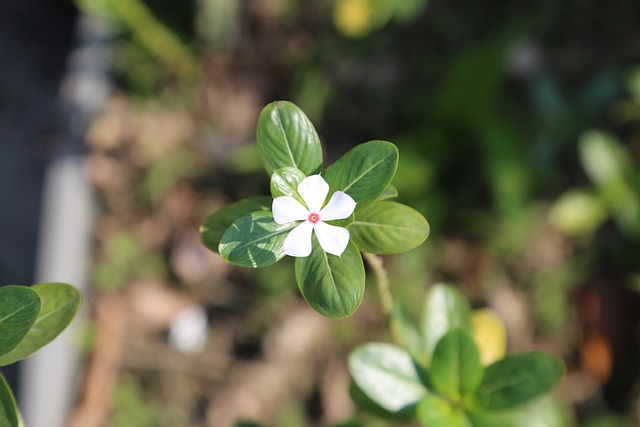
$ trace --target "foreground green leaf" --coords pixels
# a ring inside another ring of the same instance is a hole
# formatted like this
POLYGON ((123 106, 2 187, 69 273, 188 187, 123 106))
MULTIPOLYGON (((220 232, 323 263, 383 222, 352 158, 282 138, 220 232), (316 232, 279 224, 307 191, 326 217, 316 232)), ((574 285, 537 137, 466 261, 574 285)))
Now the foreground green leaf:
POLYGON ((540 397, 554 388, 563 376, 564 370, 563 364, 555 357, 541 352, 526 352, 507 356, 486 368, 483 380, 476 392, 476 402, 480 408, 490 411, 508 410, 529 402, 536 398, 540 397))
POLYGON ((397 198, 399 194, 397 189, 394 185, 390 184, 384 191, 376 200, 379 201, 397 198))
POLYGON ((32 286, 31 289, 36 292, 41 301, 41 308, 36 320, 22 340, 8 353, 0 356, 0 366, 8 365, 29 356, 53 340, 66 328, 77 313, 82 299, 80 292, 72 286, 61 283, 44 283, 32 286))
POLYGON ((298 224, 292 223, 282 225, 274 222, 271 211, 258 211, 242 217, 232 224, 222 237, 219 247, 219 251, 224 260, 238 266, 252 268, 268 266, 278 261, 285 256, 282 246, 288 232, 298 224))
POLYGON ((0 288, 0 355, 4 355, 13 349, 25 336, 37 318, 41 307, 41 301, 36 292, 29 288, 24 286, 5 286, 0 288))
POLYGON ((220 241, 222 237, 229 227, 238 219, 253 212, 270 210, 273 199, 267 196, 260 196, 243 200, 229 205, 215 212, 208 217, 200 227, 200 234, 203 244, 209 249, 215 252, 218 252, 220 241))
POLYGON ((423 310, 421 328, 425 346, 424 352, 428 367, 430 365, 433 352, 439 340, 449 331, 458 328, 465 332, 472 334, 472 330, 469 304, 461 293, 455 288, 451 286, 442 284, 437 284, 431 288, 426 298, 423 310))
POLYGON ((480 363, 479 351, 471 335, 459 329, 452 329, 441 338, 434 351, 430 370, 432 383, 437 391, 459 402, 462 395, 475 390, 482 381, 483 369, 480 363))
POLYGON ((362 301, 365 288, 365 274, 363 262, 359 251, 353 242, 350 242, 343 254, 339 257, 324 252, 313 234, 313 241, 312 252, 308 257, 296 258, 295 267, 296 280, 302 295, 310 306, 320 313, 331 318, 344 318, 354 313, 362 301))
POLYGON ((7 427, 18 427, 19 425, 16 402, 12 392, 4 376, 0 372, 0 426, 7 427))
POLYGON ((269 104, 263 109, 259 117, 257 127, 257 142, 260 158, 268 174, 272 175, 275 170, 285 167, 295 167, 307 175, 318 173, 322 170, 322 150, 320 142, 314 127, 302 110, 292 103, 285 101, 277 101, 269 104))
POLYGON ((350 195, 358 204, 357 209, 361 209, 381 196, 388 187, 396 172, 398 161, 398 149, 393 143, 382 141, 371 141, 359 145, 349 151, 328 168, 323 176, 330 186, 330 195, 337 191, 342 191, 350 195))
POLYGON ((427 220, 417 211, 403 204, 387 201, 378 201, 357 212, 354 220, 348 228, 351 233, 351 237, 357 245, 361 251, 379 254, 393 254, 408 251, 423 243, 428 237, 430 229, 427 220))
POLYGON ((408 353, 399 347, 390 344, 376 343, 369 343, 358 348, 350 354, 348 362, 351 375, 358 387, 373 401, 384 409, 393 413, 405 411, 416 406, 427 393, 427 389, 422 383, 414 362, 408 353))

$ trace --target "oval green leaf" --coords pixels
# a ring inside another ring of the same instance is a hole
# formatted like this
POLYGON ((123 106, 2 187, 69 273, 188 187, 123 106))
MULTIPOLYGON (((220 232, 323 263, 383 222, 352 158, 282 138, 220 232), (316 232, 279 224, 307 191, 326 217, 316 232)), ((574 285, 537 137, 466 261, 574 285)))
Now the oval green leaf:
POLYGON ((66 328, 77 313, 82 300, 80 292, 72 286, 61 283, 44 283, 35 285, 30 288, 37 293, 41 301, 41 308, 36 320, 22 340, 8 353, 0 356, 0 366, 8 365, 29 356, 53 340, 66 328))
POLYGON ((276 101, 265 106, 259 117, 257 127, 257 143, 261 162, 270 176, 278 169, 285 167, 295 167, 307 175, 318 173, 322 170, 322 148, 314 127, 302 110, 292 103, 285 101, 276 101))
POLYGON ((403 204, 387 201, 378 201, 356 212, 354 221, 348 227, 351 237, 361 251, 379 254, 393 254, 408 251, 423 243, 428 237, 430 230, 427 220, 417 211, 403 204))
POLYGON ((214 252, 218 252, 218 247, 224 234, 234 222, 240 218, 253 212, 264 211, 270 211, 273 200, 270 196, 259 196, 242 200, 224 207, 208 216, 200 227, 200 238, 206 247, 214 252))
POLYGON ((552 355, 540 352, 526 352, 506 356, 502 359, 487 367, 482 381, 475 394, 475 401, 478 406, 488 411, 497 411, 513 409, 540 397, 554 388, 563 376, 564 368, 562 362, 552 355))
POLYGON ((388 187, 396 172, 398 161, 398 149, 393 143, 382 141, 371 141, 358 145, 349 151, 328 168, 323 176, 330 186, 330 195, 337 191, 342 191, 350 195, 358 204, 356 209, 361 209, 381 196, 388 187))
POLYGON ((39 314, 41 307, 41 302, 37 293, 28 287, 22 286, 5 286, 0 288, 0 355, 4 355, 13 349, 24 337, 32 326, 39 314))
POLYGON ((229 227, 238 219, 253 212, 260 211, 267 211, 271 210, 273 198, 266 196, 259 196, 242 200, 231 204, 215 212, 205 219, 204 223, 200 226, 200 234, 201 240, 206 247, 214 252, 218 252, 220 241, 222 237, 229 227))
POLYGON ((483 369, 480 362, 479 351, 471 335, 459 329, 452 329, 441 338, 435 348, 432 359, 430 372, 432 384, 437 391, 455 400, 459 400, 463 394, 474 391, 482 381, 483 369))
POLYGON ((442 284, 437 284, 432 287, 426 298, 423 310, 421 328, 425 347, 424 350, 425 358, 429 367, 435 347, 444 335, 451 330, 458 328, 467 333, 472 334, 472 330, 470 312, 470 306, 462 294, 455 288, 451 286, 442 284))
POLYGON ((408 353, 401 348, 390 344, 378 343, 369 343, 358 348, 350 354, 348 362, 350 374, 357 385, 370 399, 384 409, 392 413, 403 412, 416 406, 427 393, 427 389, 422 383, 414 362, 408 353))
POLYGON ((252 268, 268 266, 280 260, 285 255, 282 248, 284 240, 288 232, 298 224, 292 223, 282 225, 275 223, 271 211, 257 211, 244 216, 233 223, 223 235, 219 247, 219 252, 223 259, 238 266, 252 268))
POLYGON ((308 257, 296 258, 295 267, 295 275, 301 294, 310 306, 324 316, 336 319, 347 317, 354 313, 362 301, 365 288, 365 274, 363 262, 359 251, 353 242, 350 242, 343 254, 339 257, 324 252, 313 235, 313 241, 312 252, 308 257))
POLYGON ((270 187, 273 198, 284 196, 290 196, 294 198, 304 205, 304 202, 299 195, 297 189, 300 183, 307 176, 301 171, 292 167, 287 167, 276 170, 271 177, 270 187))
POLYGON ((429 393, 422 398, 417 408, 417 415, 421 424, 426 427, 473 427, 467 418, 465 414, 454 408, 449 401, 435 394, 429 393))
POLYGON ((19 425, 16 401, 5 377, 0 372, 0 425, 8 427, 18 427, 19 425))

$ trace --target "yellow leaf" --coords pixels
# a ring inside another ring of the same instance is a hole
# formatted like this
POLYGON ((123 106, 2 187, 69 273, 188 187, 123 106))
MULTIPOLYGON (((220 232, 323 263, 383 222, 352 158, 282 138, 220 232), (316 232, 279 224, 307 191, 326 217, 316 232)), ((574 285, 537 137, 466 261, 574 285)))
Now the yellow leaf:
POLYGON ((486 366, 504 357, 506 353, 506 330, 503 321, 494 310, 487 308, 474 310, 472 313, 472 323, 474 334, 474 338, 479 349, 482 364, 486 366))
POLYGON ((337 2, 334 11, 334 23, 337 29, 342 33, 348 36, 355 37, 359 37, 365 35, 371 30, 372 22, 372 6, 369 0, 342 0, 337 2))

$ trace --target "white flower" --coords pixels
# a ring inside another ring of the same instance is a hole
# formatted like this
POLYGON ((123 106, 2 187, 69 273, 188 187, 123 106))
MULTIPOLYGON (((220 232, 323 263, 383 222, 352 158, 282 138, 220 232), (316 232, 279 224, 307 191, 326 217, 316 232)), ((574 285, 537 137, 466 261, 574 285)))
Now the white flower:
POLYGON ((322 207, 329 191, 329 186, 320 175, 312 175, 301 181, 297 188, 298 193, 305 203, 306 207, 291 196, 282 196, 274 199, 272 206, 274 221, 279 224, 285 224, 295 221, 303 221, 286 236, 283 246, 285 254, 296 257, 305 257, 310 255, 312 248, 312 230, 314 230, 319 243, 323 250, 328 253, 339 256, 343 253, 348 244, 350 235, 346 228, 326 224, 324 221, 348 218, 354 211, 356 203, 350 196, 341 191, 336 191, 326 205, 322 207))

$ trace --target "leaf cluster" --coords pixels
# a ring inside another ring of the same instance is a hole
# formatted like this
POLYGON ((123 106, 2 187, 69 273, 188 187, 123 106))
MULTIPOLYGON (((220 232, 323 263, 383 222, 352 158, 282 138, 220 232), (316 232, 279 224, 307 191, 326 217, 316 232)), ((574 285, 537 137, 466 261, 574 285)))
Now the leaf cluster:
POLYGON ((426 298, 419 334, 420 340, 408 349, 385 343, 368 343, 354 350, 349 356, 349 367, 353 380, 351 392, 355 402, 362 408, 392 419, 409 420, 417 418, 422 425, 432 427, 486 427, 521 426, 526 405, 553 390, 563 376, 564 366, 558 359, 545 353, 533 351, 508 355, 486 366, 482 365, 479 348, 473 337, 470 308, 466 300, 455 288, 445 285, 435 285, 426 298))
MULTIPOLYGON (((29 356, 53 340, 67 327, 78 311, 82 297, 78 290, 69 285, 61 283, 42 283, 30 287, 13 285, 0 287, 0 366, 5 366, 16 362, 29 356)), ((0 425, 10 427, 17 427, 20 421, 15 399, 6 379, 0 373, 0 425)))
MULTIPOLYGON (((276 101, 266 106, 259 117, 257 127, 257 141, 261 162, 271 178, 271 197, 290 196, 302 202, 296 187, 307 176, 320 173, 329 185, 331 194, 337 191, 345 192, 358 203, 351 218, 332 222, 349 230, 350 242, 344 253, 339 257, 323 252, 314 235, 311 256, 295 260, 295 274, 299 289, 310 306, 323 315, 333 318, 343 318, 353 314, 362 301, 365 284, 365 270, 360 252, 380 254, 393 254, 410 250, 424 242, 429 234, 429 224, 423 216, 412 208, 387 199, 397 197, 397 192, 391 183, 396 173, 398 162, 398 149, 394 144, 384 141, 371 141, 356 146, 323 171, 322 148, 313 124, 299 108, 290 102, 276 101)), ((206 247, 220 254, 226 261, 242 267, 253 268, 271 265, 284 257, 283 242, 289 232, 295 227, 296 223, 278 224, 273 220, 270 197, 255 197, 232 204, 214 213, 206 219, 201 227, 201 238, 206 247)))

